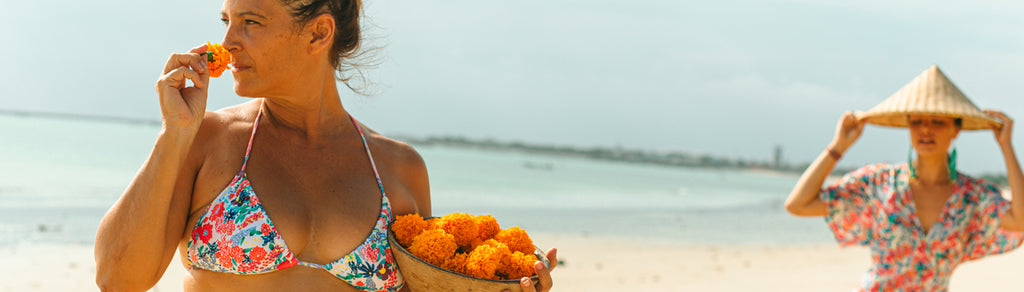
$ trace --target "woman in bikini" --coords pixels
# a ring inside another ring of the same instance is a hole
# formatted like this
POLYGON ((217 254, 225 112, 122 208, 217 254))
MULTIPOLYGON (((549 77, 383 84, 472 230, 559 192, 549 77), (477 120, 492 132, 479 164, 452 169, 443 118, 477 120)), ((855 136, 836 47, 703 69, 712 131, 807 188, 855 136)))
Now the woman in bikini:
MULTIPOLYGON (((360 0, 225 0, 221 14, 227 30, 222 43, 233 55, 234 91, 255 100, 213 112, 205 111, 210 70, 204 60, 205 45, 170 57, 157 84, 163 124, 151 154, 125 192, 101 221, 96 238, 97 282, 102 291, 146 291, 160 279, 177 249, 188 271, 184 280, 185 291, 403 291, 403 281, 385 234, 392 219, 403 214, 432 215, 427 173, 423 160, 411 146, 380 135, 351 117, 340 101, 336 76, 348 68, 349 60, 360 48, 360 0), (187 88, 187 79, 195 85, 187 88)), ((538 263, 539 284, 524 278, 521 282, 524 291, 548 291, 553 284, 548 269, 538 263)), ((554 248, 546 256, 556 257, 554 248)))
POLYGON ((1024 227, 1024 179, 1011 142, 1013 121, 1000 111, 979 111, 934 65, 891 97, 868 112, 856 115, 848 112, 840 118, 833 142, 802 175, 784 206, 790 213, 800 216, 823 216, 841 246, 862 245, 871 247, 872 265, 861 279, 859 291, 946 291, 953 271, 960 263, 1012 250, 1021 244, 1024 227), (843 154, 861 135, 865 123, 909 128, 912 149, 917 153, 907 163, 869 165, 847 174, 829 186, 821 188, 824 181, 843 154), (1004 156, 1006 169, 1013 196, 1012 201, 1006 201, 994 185, 983 180, 970 177, 956 171, 956 150, 947 152, 960 130, 991 129, 1004 156))

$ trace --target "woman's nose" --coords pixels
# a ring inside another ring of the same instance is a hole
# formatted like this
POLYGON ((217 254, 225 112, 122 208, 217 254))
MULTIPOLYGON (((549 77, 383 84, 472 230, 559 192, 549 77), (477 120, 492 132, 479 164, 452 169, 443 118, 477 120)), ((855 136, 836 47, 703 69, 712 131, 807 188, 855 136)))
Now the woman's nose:
POLYGON ((240 43, 238 37, 240 27, 236 25, 229 23, 226 30, 222 41, 222 45, 230 52, 234 53, 240 50, 240 43))
POLYGON ((924 127, 923 126, 923 131, 921 131, 925 134, 929 134, 935 130, 933 127, 935 126, 933 125, 928 125, 924 127))

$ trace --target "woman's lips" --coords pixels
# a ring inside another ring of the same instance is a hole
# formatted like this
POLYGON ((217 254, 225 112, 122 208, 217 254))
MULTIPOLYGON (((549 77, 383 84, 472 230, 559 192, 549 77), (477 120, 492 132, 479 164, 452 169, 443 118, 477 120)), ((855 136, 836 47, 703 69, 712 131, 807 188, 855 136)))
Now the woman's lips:
POLYGON ((236 73, 247 70, 251 68, 250 66, 240 65, 232 64, 231 72, 236 73))

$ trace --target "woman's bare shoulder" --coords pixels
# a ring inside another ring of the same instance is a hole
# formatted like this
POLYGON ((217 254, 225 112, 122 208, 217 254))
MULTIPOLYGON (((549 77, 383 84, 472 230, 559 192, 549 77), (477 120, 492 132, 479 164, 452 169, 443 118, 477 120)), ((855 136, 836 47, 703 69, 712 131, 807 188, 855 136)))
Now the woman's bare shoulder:
POLYGON ((206 112, 195 141, 201 145, 216 144, 223 142, 232 142, 219 139, 228 137, 241 132, 246 132, 250 131, 258 111, 260 103, 254 101, 248 102, 227 107, 213 111, 206 112))
MULTIPOLYGON (((405 210, 395 210, 396 214, 401 214, 417 212, 423 215, 430 215, 431 204, 427 168, 422 157, 411 145, 385 136, 365 126, 360 123, 374 157, 378 159, 378 167, 400 181, 400 189, 391 189, 409 195, 409 198, 415 201, 415 207, 405 210)), ((398 195, 398 193, 389 191, 389 196, 398 195)), ((390 188, 387 183, 384 188, 390 188)), ((394 188, 394 184, 389 185, 394 188)))
POLYGON ((238 147, 229 147, 243 142, 243 146, 251 132, 252 124, 255 119, 259 104, 252 105, 248 102, 213 111, 207 111, 189 150, 187 166, 191 167, 193 172, 199 172, 201 167, 209 160, 222 160, 230 155, 242 155, 233 153, 238 147))
MULTIPOLYGON (((359 124, 366 136, 368 143, 373 145, 371 147, 378 151, 384 151, 379 155, 386 155, 388 160, 406 167, 417 168, 422 167, 425 173, 425 166, 422 158, 418 152, 410 145, 404 142, 385 136, 361 123, 359 124)), ((373 155, 378 155, 375 151, 373 155)))

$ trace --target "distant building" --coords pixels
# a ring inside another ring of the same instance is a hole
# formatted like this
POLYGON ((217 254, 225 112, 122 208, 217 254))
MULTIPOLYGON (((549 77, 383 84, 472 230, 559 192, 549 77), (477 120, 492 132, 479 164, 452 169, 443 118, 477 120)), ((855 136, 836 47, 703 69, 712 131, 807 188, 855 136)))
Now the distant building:
POLYGON ((773 168, 776 169, 782 169, 784 168, 782 158, 782 154, 783 150, 781 145, 776 145, 774 151, 773 168))

